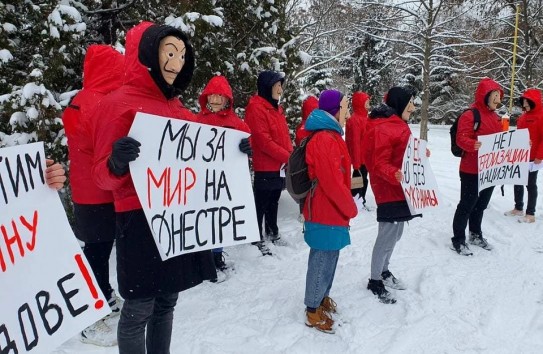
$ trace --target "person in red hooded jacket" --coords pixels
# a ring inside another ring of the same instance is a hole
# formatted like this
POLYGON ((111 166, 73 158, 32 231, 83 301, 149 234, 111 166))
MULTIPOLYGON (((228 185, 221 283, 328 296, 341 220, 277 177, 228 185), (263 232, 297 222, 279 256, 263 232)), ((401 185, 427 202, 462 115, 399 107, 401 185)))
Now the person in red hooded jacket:
MULTIPOLYGON (((214 76, 208 83, 199 97, 200 111, 197 117, 198 122, 205 124, 239 130, 250 134, 250 130, 246 123, 237 116, 233 109, 234 102, 232 90, 227 79, 223 76, 214 76)), ((217 269, 222 272, 226 271, 227 266, 224 260, 223 252, 222 248, 213 249, 214 262, 217 269)), ((250 156, 252 156, 252 152, 248 138, 243 138, 239 145, 240 150, 250 156)), ((211 281, 219 282, 218 278, 211 281)))
POLYGON ((346 142, 352 162, 353 172, 352 177, 357 177, 362 176, 364 185, 362 188, 351 189, 352 196, 360 195, 364 206, 366 203, 366 194, 368 186, 368 172, 364 162, 364 147, 362 143, 366 129, 368 117, 368 111, 370 108, 370 97, 367 93, 360 91, 353 93, 352 100, 352 108, 353 112, 346 125, 346 142))
POLYGON ((466 239, 465 230, 469 221, 469 243, 480 247, 486 250, 491 250, 492 246, 483 238, 481 226, 484 212, 490 201, 494 187, 489 187, 479 192, 478 187, 478 149, 482 146, 477 138, 478 136, 498 133, 502 131, 501 119, 495 111, 501 103, 503 96, 503 91, 500 85, 489 78, 484 78, 479 83, 475 93, 475 102, 470 106, 478 110, 481 120, 479 127, 475 132, 474 127, 474 116, 472 110, 467 110, 459 117, 456 143, 464 152, 459 166, 461 186, 460 200, 453 219, 452 249, 461 255, 468 256, 473 254, 465 243, 466 239))
POLYGON ((177 96, 190 84, 194 68, 194 56, 192 47, 184 33, 174 27, 143 22, 127 32, 124 77, 124 81, 121 87, 102 99, 91 118, 95 128, 93 178, 99 188, 112 191, 117 219, 116 251, 117 261, 117 276, 120 294, 125 300, 118 326, 118 345, 120 354, 169 353, 174 309, 180 292, 217 277, 211 251, 203 251, 181 255, 162 261, 129 172, 129 163, 138 158, 140 143, 127 135, 137 112, 141 112, 195 122, 195 117, 181 102, 177 96))
MULTIPOLYGON (((379 224, 378 232, 372 253, 371 268, 371 274, 367 287, 382 303, 391 304, 397 302, 385 287, 399 290, 403 290, 407 287, 389 271, 389 265, 390 259, 396 245, 403 233, 405 222, 422 215, 412 215, 406 200, 401 183, 404 175, 401 171, 404 153, 411 135, 411 131, 407 123, 411 114, 415 111, 413 90, 406 87, 391 87, 385 97, 385 102, 371 111, 364 140, 364 158, 370 177, 371 186, 374 193, 377 205, 377 220, 379 224)), ((431 155, 427 149, 426 156, 431 155)))
POLYGON ((250 98, 246 108, 245 121, 252 131, 251 144, 253 152, 254 187, 255 203, 261 242, 255 243, 264 255, 270 255, 271 253, 264 243, 264 236, 262 228, 263 219, 265 235, 274 243, 280 239, 279 229, 277 223, 277 216, 279 199, 284 186, 285 181, 283 170, 293 149, 285 115, 279 104, 279 99, 282 93, 283 76, 279 73, 274 71, 264 71, 259 74, 257 82, 258 93, 250 98))
MULTIPOLYGON (((90 126, 89 119, 93 109, 104 96, 122 85, 124 61, 124 56, 108 45, 91 45, 87 50, 84 62, 83 88, 72 100, 70 104, 65 110, 62 117, 68 142, 68 154, 70 162, 70 181, 75 222, 75 233, 77 238, 85 243, 83 250, 102 292, 106 298, 114 314, 120 314, 121 301, 117 297, 109 281, 109 261, 115 238, 115 215, 112 192, 100 189, 93 181, 90 172, 93 162, 93 132, 90 126)), ((116 337, 106 323, 101 320, 82 331, 80 339, 84 342, 98 345, 107 346, 116 344, 116 337)))
MULTIPOLYGON (((537 89, 527 89, 519 100, 524 112, 520 117, 517 123, 517 129, 528 128, 531 143, 530 160, 535 164, 540 165, 543 159, 543 110, 541 92, 537 89)), ((514 193, 515 205, 514 209, 505 213, 505 216, 524 216, 518 222, 531 223, 535 222, 535 211, 538 193, 537 184, 537 180, 538 170, 529 172, 528 183, 526 187, 528 194, 528 198, 526 210, 526 215, 523 215, 523 210, 524 204, 523 200, 524 194, 524 186, 518 185, 514 185, 514 193)))
POLYGON ((295 133, 295 142, 296 146, 299 146, 302 140, 310 135, 310 132, 305 129, 305 123, 309 115, 313 110, 318 108, 318 99, 313 96, 309 96, 303 101, 302 106, 302 119, 300 123, 297 127, 295 133))

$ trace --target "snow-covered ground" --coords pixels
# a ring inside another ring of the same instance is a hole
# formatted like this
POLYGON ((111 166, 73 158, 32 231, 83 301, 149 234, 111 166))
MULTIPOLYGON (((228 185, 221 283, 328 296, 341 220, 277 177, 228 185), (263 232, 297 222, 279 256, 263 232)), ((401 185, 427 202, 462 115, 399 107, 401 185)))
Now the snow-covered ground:
MULTIPOLYGON (((374 210, 362 213, 351 222, 351 245, 342 250, 331 295, 338 304, 342 324, 334 334, 325 334, 305 326, 303 300, 309 247, 304 243, 296 205, 285 192, 281 197, 279 216, 280 233, 287 244, 283 246, 271 246, 273 257, 262 257, 256 247, 248 245, 227 249, 229 261, 234 262, 235 268, 227 281, 219 284, 206 283, 188 291, 181 293, 175 314, 171 352, 175 354, 194 353, 490 353, 543 353, 543 190, 540 176, 540 192, 535 224, 519 224, 515 218, 503 216, 503 212, 513 208, 513 186, 505 186, 505 198, 497 187, 483 221, 483 234, 496 248, 490 252, 473 246, 474 257, 461 257, 449 249, 452 232, 452 219, 459 196, 458 160, 450 152, 448 127, 432 126, 429 135, 429 147, 432 152, 431 163, 444 200, 442 208, 410 222, 392 257, 390 269, 408 285, 408 291, 392 291, 399 301, 393 305, 382 304, 366 289, 370 268, 371 253, 377 230, 374 196, 368 191, 368 203, 374 210)), ((76 336, 53 353, 114 354, 118 348, 102 348, 81 343, 76 336)), ((413 133, 418 136, 419 126, 412 126, 413 133)))

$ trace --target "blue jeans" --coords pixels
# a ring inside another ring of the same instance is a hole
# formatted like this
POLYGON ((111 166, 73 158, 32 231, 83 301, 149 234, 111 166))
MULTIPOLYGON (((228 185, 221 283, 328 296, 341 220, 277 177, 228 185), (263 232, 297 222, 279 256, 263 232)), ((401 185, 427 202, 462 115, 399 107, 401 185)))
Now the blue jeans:
POLYGON ((152 298, 126 299, 121 311, 117 334, 118 340, 119 354, 169 354, 172 330, 173 313, 178 297, 178 293, 174 293, 152 298))
POLYGON ((324 297, 328 296, 333 282, 339 255, 339 250, 325 251, 327 250, 319 250, 311 248, 309 253, 308 266, 306 281, 305 299, 304 302, 307 307, 314 308, 319 308, 324 297))

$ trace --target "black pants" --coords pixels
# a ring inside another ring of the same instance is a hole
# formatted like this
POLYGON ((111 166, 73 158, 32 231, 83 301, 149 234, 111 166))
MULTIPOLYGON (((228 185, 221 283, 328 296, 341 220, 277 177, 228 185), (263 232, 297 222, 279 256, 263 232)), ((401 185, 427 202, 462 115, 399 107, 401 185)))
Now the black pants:
MULTIPOLYGON (((526 213, 528 215, 535 215, 535 211, 538 193, 537 184, 537 177, 538 171, 534 171, 529 173, 528 181, 528 185, 526 187, 528 194, 526 213)), ((524 196, 524 186, 520 185, 514 185, 514 191, 515 209, 523 211, 524 206, 523 198, 524 196)))
POLYGON ((284 182, 285 178, 281 177, 279 171, 261 172, 263 171, 255 171, 254 178, 254 192, 258 226, 259 226, 260 239, 263 240, 262 223, 264 220, 265 235, 277 236, 278 234, 277 216, 278 210, 278 204, 281 193, 285 185, 284 182))
POLYGON ((109 260, 114 243, 114 241, 107 241, 109 242, 91 243, 85 243, 83 251, 95 276, 97 283, 107 300, 110 300, 113 290, 109 281, 109 260))
POLYGON ((363 202, 366 203, 366 194, 368 186, 368 173, 367 169, 365 165, 361 165, 358 169, 353 170, 352 177, 357 177, 362 176, 364 185, 362 188, 352 189, 351 188, 351 193, 353 197, 358 194, 362 197, 363 202))
POLYGON ((457 207, 453 221, 453 231, 454 235, 451 242, 455 245, 465 243, 466 237, 464 232, 469 221, 469 231, 475 233, 482 234, 481 226, 484 212, 490 201, 494 187, 487 188, 478 193, 478 175, 460 172, 461 188, 460 202, 457 207))

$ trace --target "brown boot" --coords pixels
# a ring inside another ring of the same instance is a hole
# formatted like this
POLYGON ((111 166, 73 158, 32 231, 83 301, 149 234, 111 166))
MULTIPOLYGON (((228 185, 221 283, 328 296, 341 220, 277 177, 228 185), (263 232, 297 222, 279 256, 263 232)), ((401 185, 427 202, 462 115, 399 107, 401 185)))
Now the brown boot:
POLYGON ((327 296, 322 300, 321 305, 321 307, 327 312, 330 314, 338 313, 337 312, 337 304, 334 300, 327 296))
POLYGON ((306 311, 306 319, 305 323, 308 327, 312 327, 322 332, 332 334, 336 332, 333 328, 334 322, 326 312, 323 308, 323 306, 319 306, 314 313, 306 311))

